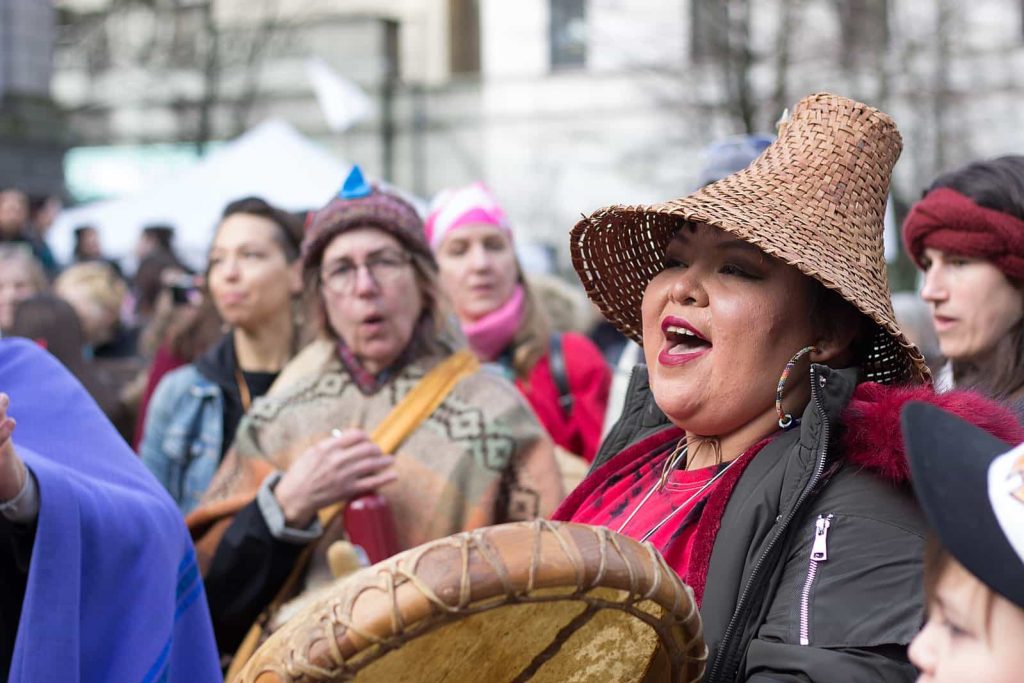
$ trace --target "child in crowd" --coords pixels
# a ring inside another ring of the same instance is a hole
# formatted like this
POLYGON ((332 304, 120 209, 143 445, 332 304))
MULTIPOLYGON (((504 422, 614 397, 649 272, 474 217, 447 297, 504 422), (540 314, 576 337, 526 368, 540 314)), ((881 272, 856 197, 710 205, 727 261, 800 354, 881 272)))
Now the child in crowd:
POLYGON ((927 623, 908 650, 912 662, 922 671, 919 680, 934 683, 981 681, 988 683, 1012 683, 1024 680, 1024 476, 1024 444, 1013 448, 978 428, 927 404, 911 404, 903 411, 903 427, 915 488, 935 533, 925 555, 925 587, 929 613, 927 623))

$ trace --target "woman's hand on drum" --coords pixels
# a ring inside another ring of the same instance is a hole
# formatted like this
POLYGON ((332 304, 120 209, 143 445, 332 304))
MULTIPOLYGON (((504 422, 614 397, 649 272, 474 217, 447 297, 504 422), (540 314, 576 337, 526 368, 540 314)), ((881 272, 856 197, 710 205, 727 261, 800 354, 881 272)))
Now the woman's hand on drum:
POLYGON ((297 459, 277 484, 274 494, 281 506, 287 525, 293 528, 305 528, 310 524, 317 511, 332 504, 344 502, 396 480, 397 475, 392 467, 393 457, 383 454, 379 447, 370 441, 366 433, 358 429, 350 429, 332 435, 310 448, 297 459))
POLYGON ((20 491, 24 484, 27 471, 21 460, 14 451, 11 438, 16 422, 6 414, 11 401, 8 395, 0 392, 0 502, 5 502, 14 498, 20 491))

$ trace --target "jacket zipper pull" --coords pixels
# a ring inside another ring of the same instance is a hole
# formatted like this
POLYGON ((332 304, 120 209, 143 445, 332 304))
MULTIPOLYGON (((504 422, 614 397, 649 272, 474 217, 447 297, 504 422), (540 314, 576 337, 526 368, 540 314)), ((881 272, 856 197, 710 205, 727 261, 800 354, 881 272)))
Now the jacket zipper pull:
POLYGON ((813 543, 811 554, 811 560, 818 562, 827 560, 827 541, 828 533, 833 515, 829 514, 827 517, 823 515, 819 515, 816 521, 815 537, 813 543))
POLYGON ((799 643, 805 646, 810 644, 810 626, 809 622, 810 600, 811 591, 818 573, 819 563, 827 560, 827 537, 834 514, 818 515, 815 524, 815 529, 807 575, 800 598, 799 643))

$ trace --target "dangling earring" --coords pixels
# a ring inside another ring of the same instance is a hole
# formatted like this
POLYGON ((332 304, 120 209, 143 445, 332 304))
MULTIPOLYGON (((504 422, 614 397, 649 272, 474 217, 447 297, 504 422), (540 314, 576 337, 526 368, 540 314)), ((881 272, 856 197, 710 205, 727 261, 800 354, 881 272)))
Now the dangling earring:
POLYGON ((814 346, 807 346, 798 351, 789 361, 786 365, 779 380, 776 396, 776 410, 779 418, 778 423, 780 428, 787 429, 793 424, 794 420, 792 414, 784 412, 782 405, 784 389, 789 376, 795 365, 801 358, 807 354, 819 350, 814 346))

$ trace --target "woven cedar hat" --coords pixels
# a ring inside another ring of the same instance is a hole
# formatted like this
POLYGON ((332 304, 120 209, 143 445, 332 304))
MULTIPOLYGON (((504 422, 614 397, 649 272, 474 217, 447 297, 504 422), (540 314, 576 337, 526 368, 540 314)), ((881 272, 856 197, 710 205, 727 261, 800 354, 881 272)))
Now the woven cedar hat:
POLYGON ((862 363, 866 380, 885 383, 928 382, 931 375, 919 350, 905 337, 894 319, 883 254, 883 218, 891 171, 903 145, 892 118, 876 109, 843 97, 825 93, 808 96, 795 107, 790 121, 780 127, 779 137, 749 167, 682 198, 649 206, 610 206, 578 222, 571 233, 572 262, 588 294, 609 321, 634 341, 642 342, 641 303, 646 284, 665 267, 665 247, 683 222, 701 222, 722 230, 795 267, 835 291, 878 325, 870 351, 862 363))

